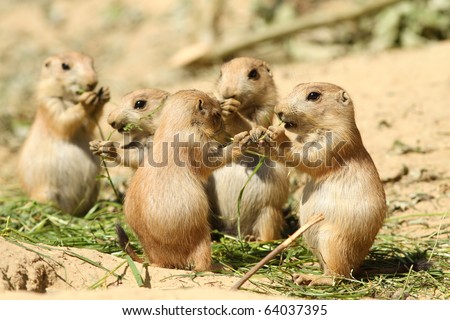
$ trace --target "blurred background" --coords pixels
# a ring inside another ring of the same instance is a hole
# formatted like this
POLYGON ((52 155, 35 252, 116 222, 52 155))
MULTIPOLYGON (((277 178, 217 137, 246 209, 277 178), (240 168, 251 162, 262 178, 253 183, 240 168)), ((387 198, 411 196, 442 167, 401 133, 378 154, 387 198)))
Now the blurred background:
MULTIPOLYGON (((93 56, 101 85, 110 85, 112 98, 108 111, 114 107, 125 93, 141 87, 156 87, 172 91, 183 88, 197 88, 203 90, 212 90, 221 62, 236 56, 253 56, 267 60, 273 67, 281 96, 288 93, 297 82, 314 80, 340 81, 358 101, 380 98, 380 92, 390 89, 392 98, 397 91, 391 88, 400 82, 417 80, 422 74, 407 74, 420 65, 434 77, 442 65, 423 66, 424 60, 433 60, 437 53, 444 60, 449 47, 417 57, 393 55, 382 56, 382 52, 392 52, 417 50, 447 39, 450 35, 450 0, 261 0, 168 0, 164 1, 132 0, 76 0, 0 0, 0 157, 3 169, 0 176, 6 180, 14 176, 12 165, 34 116, 36 105, 33 96, 42 62, 47 56, 67 50, 80 50, 93 56), (367 59, 381 54, 379 64, 371 66, 367 59), (381 73, 390 73, 389 77, 381 78, 381 73), (347 61, 344 57, 358 57, 347 61)), ((384 128, 395 125, 396 116, 380 111, 372 128, 379 130, 378 124, 384 122, 384 128)), ((379 141, 379 146, 388 145, 385 149, 377 149, 377 141, 370 146, 379 162, 392 142, 379 141)), ((363 126, 371 121, 374 114, 369 111, 366 115, 357 114, 363 126)), ((406 129, 403 139, 415 146, 420 139, 410 136, 410 131, 406 129)), ((398 96, 415 87, 405 83, 398 91, 398 96)), ((436 78, 434 82, 450 82, 450 75, 436 78)), ((392 133, 392 140, 403 138, 392 133)), ((442 114, 436 113, 436 118, 442 120, 442 114)), ((377 106, 373 101, 367 107, 377 106)), ((438 110, 446 110, 442 105, 438 110)))

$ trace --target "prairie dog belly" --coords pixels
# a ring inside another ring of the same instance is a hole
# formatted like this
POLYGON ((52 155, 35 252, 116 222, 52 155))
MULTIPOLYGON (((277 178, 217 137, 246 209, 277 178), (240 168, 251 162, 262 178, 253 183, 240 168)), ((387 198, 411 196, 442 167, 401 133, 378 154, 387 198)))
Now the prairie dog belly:
MULTIPOLYGON (((262 209, 268 207, 277 208, 281 208, 287 200, 285 196, 288 194, 289 185, 287 168, 281 165, 266 159, 264 163, 249 181, 243 193, 240 205, 240 224, 246 226, 249 233, 262 209)), ((244 166, 237 163, 233 163, 214 172, 209 181, 208 191, 214 213, 219 219, 219 225, 222 225, 226 231, 235 234, 237 221, 239 194, 253 172, 256 165, 244 166)))
POLYGON ((322 213, 325 219, 305 232, 304 238, 321 263, 326 265, 328 261, 323 261, 321 257, 332 255, 327 250, 342 250, 341 253, 334 251, 336 255, 347 255, 353 257, 359 261, 366 255, 384 219, 383 209, 384 203, 381 198, 375 196, 371 193, 363 192, 368 189, 364 184, 364 179, 360 176, 341 180, 317 182, 310 181, 306 184, 300 205, 299 218, 301 225, 305 224, 313 215, 322 213), (346 181, 345 185, 340 181, 346 181), (331 243, 336 249, 332 248, 331 243))
MULTIPOLYGON (((208 217, 208 209, 209 207, 206 194, 199 196, 199 190, 203 190, 202 186, 196 181, 192 179, 186 179, 182 181, 173 179, 171 183, 162 183, 163 188, 154 191, 155 185, 150 190, 148 187, 145 197, 142 201, 148 213, 145 219, 148 226, 152 233, 163 236, 159 230, 164 230, 164 237, 171 234, 176 235, 178 239, 169 236, 165 241, 170 242, 181 242, 180 238, 190 241, 189 237, 193 234, 195 234, 195 230, 205 230, 208 226, 204 224, 208 217), (164 199, 159 198, 161 194, 164 194, 164 199), (159 195, 158 199, 153 194, 159 195)), ((170 177, 170 173, 166 173, 165 176, 170 177)), ((158 180, 156 176, 154 180, 158 180)))
POLYGON ((91 153, 88 148, 88 139, 85 137, 80 137, 75 141, 69 141, 56 138, 50 135, 45 138, 45 141, 33 137, 39 137, 39 135, 33 135, 33 129, 26 146, 29 157, 22 157, 19 164, 19 167, 22 173, 24 186, 31 195, 39 201, 50 201, 59 206, 63 211, 70 212, 75 216, 84 212, 95 203, 99 190, 98 184, 96 180, 100 169, 98 160, 91 153))
POLYGON ((69 211, 69 208, 77 208, 74 212, 83 212, 85 208, 89 208, 95 203, 99 190, 99 185, 96 180, 100 170, 99 162, 88 149, 88 139, 84 143, 76 144, 59 141, 54 145, 58 148, 55 157, 52 159, 53 167, 60 177, 52 179, 50 183, 54 183, 57 191, 62 198, 67 199, 61 203, 61 209, 69 211), (72 186, 70 188, 66 187, 68 183, 72 186), (80 145, 86 146, 83 149, 80 145), (70 153, 70 157, 65 156, 70 153))

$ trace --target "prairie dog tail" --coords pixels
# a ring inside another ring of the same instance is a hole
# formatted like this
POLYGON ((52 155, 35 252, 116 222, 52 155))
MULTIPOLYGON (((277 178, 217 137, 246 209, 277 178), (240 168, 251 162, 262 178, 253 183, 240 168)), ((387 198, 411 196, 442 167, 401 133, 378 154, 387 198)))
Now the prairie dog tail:
POLYGON ((119 223, 118 222, 115 226, 117 237, 118 235, 118 242, 123 251, 129 255, 135 262, 143 263, 144 259, 140 258, 136 253, 133 247, 131 246, 129 238, 125 231, 119 223))

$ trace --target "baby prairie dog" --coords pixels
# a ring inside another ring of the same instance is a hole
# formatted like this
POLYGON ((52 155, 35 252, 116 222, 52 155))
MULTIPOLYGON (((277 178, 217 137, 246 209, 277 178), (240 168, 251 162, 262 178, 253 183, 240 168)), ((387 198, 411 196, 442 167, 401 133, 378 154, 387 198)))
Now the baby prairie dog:
POLYGON ((239 150, 232 145, 222 148, 217 141, 224 141, 224 125, 219 102, 198 90, 183 90, 168 97, 161 115, 159 126, 154 135, 152 159, 143 167, 139 167, 132 178, 125 198, 124 209, 126 220, 137 235, 150 262, 158 267, 204 270, 211 269, 210 227, 208 223, 209 205, 204 186, 212 171, 232 160, 233 157, 239 155, 239 150))
POLYGON ((22 148, 18 165, 18 173, 23 186, 30 198, 42 202, 49 202, 66 212, 76 216, 83 216, 93 205, 97 199, 99 188, 97 177, 100 168, 98 159, 89 151, 89 141, 92 140, 96 122, 100 116, 104 105, 111 98, 108 87, 100 88, 98 92, 93 92, 98 81, 92 58, 79 52, 67 52, 52 56, 44 61, 37 89, 37 96, 38 104, 36 116, 27 138, 22 148))
MULTIPOLYGON (((325 83, 307 83, 296 86, 294 90, 275 107, 275 111, 284 123, 287 130, 298 135, 293 141, 289 139, 281 127, 270 127, 267 131, 262 128, 254 129, 249 135, 254 141, 263 134, 265 140, 270 142, 271 148, 263 148, 274 159, 308 174, 310 178, 305 187, 300 202, 300 223, 305 224, 313 215, 323 213, 324 220, 310 228, 304 235, 306 241, 323 268, 325 276, 342 276, 349 277, 357 271, 372 245, 385 217, 386 211, 385 193, 376 168, 371 157, 365 148, 355 121, 353 103, 346 91, 336 85, 325 83)), ((296 275, 296 283, 332 284, 332 277, 320 277, 308 275, 296 275)), ((247 142, 245 138, 241 143, 247 142)))
POLYGON ((151 142, 155 133, 164 102, 170 94, 165 91, 153 88, 136 90, 125 95, 122 99, 117 109, 113 110, 108 117, 108 123, 116 130, 124 135, 124 144, 114 141, 105 141, 95 140, 90 142, 90 149, 96 155, 101 156, 113 161, 117 164, 133 168, 135 171, 139 166, 143 166, 148 159, 148 155, 152 152, 152 147, 151 142))
MULTIPOLYGON (((259 161, 259 156, 247 154, 239 161, 214 172, 209 181, 207 187, 214 219, 218 229, 234 235, 238 234, 238 222, 240 226, 241 235, 250 240, 267 241, 280 238, 284 222, 282 207, 287 200, 289 190, 288 173, 286 168, 281 164, 265 159, 263 164, 249 182, 244 190, 240 205, 240 215, 238 220, 237 204, 240 192, 255 168, 259 161)), ((234 59, 224 64, 221 69, 217 85, 218 96, 222 102, 222 110, 227 132, 233 135, 257 126, 269 126, 272 122, 274 113, 273 109, 277 101, 277 91, 270 68, 266 62, 253 58, 243 57, 234 59)))

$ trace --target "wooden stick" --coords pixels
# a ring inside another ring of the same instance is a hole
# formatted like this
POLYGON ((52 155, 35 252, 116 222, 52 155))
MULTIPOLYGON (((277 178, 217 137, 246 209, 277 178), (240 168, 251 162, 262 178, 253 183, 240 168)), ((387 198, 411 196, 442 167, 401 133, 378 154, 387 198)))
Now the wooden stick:
POLYGON ((249 34, 244 32, 242 36, 234 36, 226 40, 208 46, 194 45, 202 49, 196 50, 194 54, 182 51, 178 52, 173 58, 171 64, 178 67, 185 66, 196 63, 209 63, 230 55, 240 50, 252 47, 260 43, 270 40, 276 40, 284 38, 300 32, 323 26, 330 26, 344 21, 355 20, 376 13, 387 7, 405 0, 383 0, 381 1, 373 1, 369 4, 364 6, 355 8, 345 12, 335 12, 328 14, 320 12, 306 16, 302 16, 286 23, 277 24, 249 34))
POLYGON ((270 260, 280 253, 286 248, 301 235, 312 226, 320 221, 324 220, 323 214, 318 214, 310 219, 310 220, 293 234, 290 236, 282 243, 265 257, 257 264, 250 270, 238 281, 232 286, 230 290, 237 290, 253 275, 265 264, 270 260))

